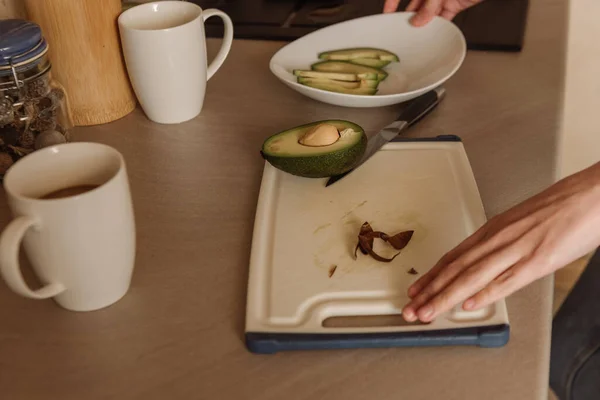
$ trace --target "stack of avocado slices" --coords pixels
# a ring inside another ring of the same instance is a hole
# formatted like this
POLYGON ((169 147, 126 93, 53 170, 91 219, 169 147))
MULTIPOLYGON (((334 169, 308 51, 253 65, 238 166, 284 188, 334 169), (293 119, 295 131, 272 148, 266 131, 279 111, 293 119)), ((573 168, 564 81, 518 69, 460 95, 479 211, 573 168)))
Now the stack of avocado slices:
POLYGON ((296 69, 293 71, 298 83, 318 89, 341 93, 359 95, 376 95, 380 82, 386 79, 388 74, 383 68, 392 62, 399 62, 399 57, 395 54, 384 49, 372 48, 348 48, 323 52, 317 55, 321 61, 312 64, 309 70, 296 69))

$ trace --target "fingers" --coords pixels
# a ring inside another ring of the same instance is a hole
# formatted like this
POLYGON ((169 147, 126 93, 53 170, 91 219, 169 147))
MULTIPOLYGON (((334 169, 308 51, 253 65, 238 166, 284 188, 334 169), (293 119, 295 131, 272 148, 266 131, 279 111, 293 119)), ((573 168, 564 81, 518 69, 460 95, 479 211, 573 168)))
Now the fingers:
MULTIPOLYGON (((442 0, 411 0, 405 10, 409 12, 417 11, 417 14, 411 19, 411 23, 415 26, 423 26, 432 20, 434 16, 439 15, 450 20, 456 15, 456 13, 448 10, 443 11, 442 0)), ((401 0, 385 0, 383 13, 390 13, 396 11, 401 0)))
POLYGON ((488 223, 482 227, 458 246, 447 254, 426 274, 409 288, 408 296, 412 299, 429 285, 428 292, 434 294, 449 283, 468 266, 473 265, 483 258, 503 247, 518 240, 531 229, 539 223, 539 219, 534 216, 530 216, 500 229, 496 228, 494 223, 488 223))
POLYGON ((523 245, 519 243, 513 243, 483 258, 473 265, 467 264, 458 264, 447 274, 442 274, 427 287, 404 308, 403 313, 411 322, 418 319, 424 322, 429 322, 441 314, 449 310, 457 304, 467 299, 485 287, 495 278, 507 269, 521 260, 524 253, 523 245), (454 279, 444 275, 454 275, 454 279))
POLYGON ((450 21, 457 15, 457 12, 446 9, 440 14, 441 17, 446 19, 450 21))
MULTIPOLYGON (((384 4, 384 13, 388 13, 395 12, 397 9, 400 2, 400 0, 386 0, 384 4)), ((415 0, 413 0, 414 3, 415 0)))
POLYGON ((435 266, 410 286, 408 292, 408 296, 412 298, 422 291, 424 287, 426 287, 446 266, 454 261, 481 240, 486 234, 486 226, 483 226, 454 248, 447 253, 437 262, 435 266))
POLYGON ((533 218, 525 218, 501 229, 495 232, 493 227, 487 230, 476 244, 472 245, 467 248, 453 260, 447 267, 444 274, 437 277, 432 281, 432 285, 442 288, 448 284, 466 267, 474 265, 487 256, 518 240, 537 224, 537 220, 533 218))
POLYGON ((442 0, 426 0, 422 6, 414 16, 411 20, 411 24, 418 27, 426 25, 429 22, 437 15, 441 12, 442 8, 442 0))
MULTIPOLYGON (((504 253, 509 254, 494 254, 485 262, 477 266, 472 267, 458 277, 445 288, 422 304, 414 305, 415 313, 418 319, 424 322, 430 322, 440 315, 452 309, 455 305, 465 301, 477 292, 483 289, 497 276, 520 260, 521 255, 516 251, 507 249, 504 253)), ((469 302, 468 306, 473 306, 469 302)))
POLYGON ((500 275, 483 289, 465 301, 463 305, 463 310, 470 311, 480 309, 508 296, 516 291, 532 282, 539 277, 531 272, 533 271, 531 259, 524 259, 500 275))
POLYGON ((411 0, 411 1, 405 10, 408 12, 417 11, 425 0, 411 0))

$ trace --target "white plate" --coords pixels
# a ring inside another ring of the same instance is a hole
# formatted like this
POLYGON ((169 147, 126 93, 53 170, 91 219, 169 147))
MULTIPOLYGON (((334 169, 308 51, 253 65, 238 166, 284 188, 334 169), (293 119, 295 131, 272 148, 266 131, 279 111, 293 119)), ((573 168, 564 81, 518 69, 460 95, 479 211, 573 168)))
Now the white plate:
POLYGON ((278 51, 270 60, 270 68, 273 74, 291 88, 313 99, 335 105, 351 107, 380 107, 408 101, 440 85, 450 78, 460 67, 466 55, 466 41, 460 30, 450 21, 437 17, 424 27, 414 27, 408 22, 413 12, 400 12, 396 13, 381 14, 359 18, 326 27, 311 33, 290 43, 278 51), (400 62, 391 63, 384 68, 390 75, 380 83, 378 94, 371 96, 336 93, 301 85, 292 73, 293 69, 310 69, 310 65, 318 61, 318 53, 335 49, 357 47, 375 47, 385 49, 395 53, 399 56, 400 62))

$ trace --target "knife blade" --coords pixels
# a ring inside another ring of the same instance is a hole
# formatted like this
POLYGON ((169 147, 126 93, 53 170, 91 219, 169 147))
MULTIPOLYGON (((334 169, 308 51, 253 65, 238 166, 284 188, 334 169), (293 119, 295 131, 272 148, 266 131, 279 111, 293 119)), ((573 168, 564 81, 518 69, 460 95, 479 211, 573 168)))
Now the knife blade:
POLYGON ((372 156, 382 147, 396 137, 402 132, 420 120, 435 108, 445 96, 445 88, 439 87, 424 94, 410 101, 408 105, 404 108, 396 120, 384 128, 376 135, 369 139, 365 153, 359 163, 352 169, 342 174, 332 176, 327 180, 326 187, 327 187, 338 181, 355 170, 372 156))

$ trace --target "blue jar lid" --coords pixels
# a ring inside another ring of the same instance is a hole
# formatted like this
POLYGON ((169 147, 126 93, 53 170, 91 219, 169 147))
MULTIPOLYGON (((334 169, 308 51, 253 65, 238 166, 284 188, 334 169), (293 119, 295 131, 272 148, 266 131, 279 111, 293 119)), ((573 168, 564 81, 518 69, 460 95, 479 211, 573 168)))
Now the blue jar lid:
POLYGON ((42 35, 41 28, 33 22, 19 19, 4 19, 0 21, 0 68, 10 65, 10 59, 14 65, 36 58, 41 54, 47 51, 47 44, 42 35))

